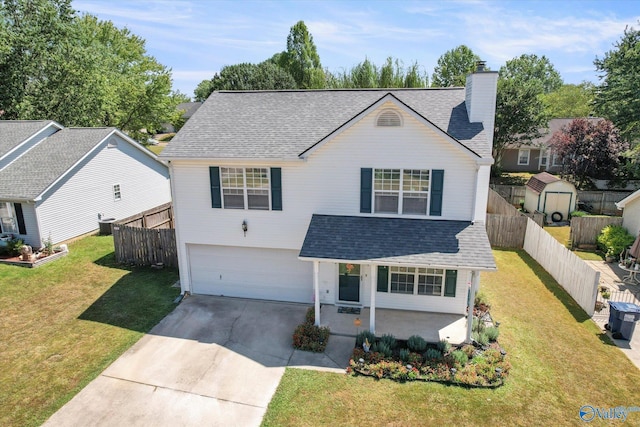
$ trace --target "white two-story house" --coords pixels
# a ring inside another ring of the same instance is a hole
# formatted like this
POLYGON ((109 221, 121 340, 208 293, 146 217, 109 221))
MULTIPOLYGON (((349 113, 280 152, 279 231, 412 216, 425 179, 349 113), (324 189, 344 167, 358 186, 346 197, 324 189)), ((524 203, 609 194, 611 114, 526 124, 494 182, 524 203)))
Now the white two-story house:
POLYGON ((466 88, 214 92, 176 136, 160 156, 170 167, 182 292, 310 303, 316 303, 316 322, 320 324, 320 304, 351 304, 371 308, 370 328, 375 332, 375 308, 464 314, 479 284, 479 272, 496 269, 485 227, 495 108, 497 72, 478 71, 468 76, 466 88))

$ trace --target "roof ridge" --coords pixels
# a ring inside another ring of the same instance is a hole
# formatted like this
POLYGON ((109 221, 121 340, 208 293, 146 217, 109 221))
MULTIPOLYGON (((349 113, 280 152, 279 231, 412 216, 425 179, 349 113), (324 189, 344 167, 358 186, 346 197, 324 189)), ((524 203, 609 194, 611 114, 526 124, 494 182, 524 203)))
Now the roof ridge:
POLYGON ((288 89, 266 90, 220 90, 212 92, 214 93, 232 93, 236 94, 257 93, 309 93, 332 92, 373 92, 377 91, 382 92, 413 91, 417 92, 420 91, 441 91, 460 90, 464 90, 464 87, 434 87, 432 88, 346 88, 324 89, 288 89))

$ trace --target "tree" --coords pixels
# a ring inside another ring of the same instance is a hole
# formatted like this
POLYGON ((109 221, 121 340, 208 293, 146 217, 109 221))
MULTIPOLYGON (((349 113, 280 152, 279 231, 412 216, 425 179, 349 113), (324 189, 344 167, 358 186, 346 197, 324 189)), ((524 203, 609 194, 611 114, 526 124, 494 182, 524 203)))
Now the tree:
POLYGON ((539 96, 539 87, 534 84, 529 84, 513 78, 499 78, 497 90, 496 111, 493 150, 493 154, 495 161, 494 173, 499 172, 498 166, 501 161, 503 152, 507 145, 514 144, 528 144, 531 140, 541 136, 541 131, 547 127, 548 120, 545 114, 545 107, 539 96))
POLYGON ((0 110, 4 110, 3 119, 53 119, 66 126, 116 126, 142 142, 148 136, 143 130, 154 131, 170 120, 175 111, 174 100, 171 96, 171 72, 146 53, 144 40, 123 29, 118 29, 109 21, 100 21, 92 15, 77 16, 67 0, 6 0, 0 4, 0 30, 9 42, 3 46, 0 56, 0 110))
POLYGON ((194 92, 196 101, 205 101, 214 90, 272 90, 293 89, 297 88, 296 82, 289 73, 277 65, 268 60, 258 64, 242 63, 223 67, 220 72, 215 74, 212 79, 202 81, 197 87, 194 92))
POLYGON ((563 159, 564 172, 572 175, 577 187, 581 189, 589 177, 601 179, 613 179, 621 166, 621 155, 628 147, 611 121, 601 120, 596 123, 582 118, 571 121, 566 127, 552 135, 550 147, 563 159))
POLYGON ((331 88, 423 88, 427 86, 428 81, 428 77, 425 73, 421 73, 419 64, 415 61, 406 71, 402 66, 401 61, 388 57, 384 65, 379 68, 367 58, 362 62, 351 68, 349 72, 343 71, 337 74, 325 73, 327 86, 331 88))
POLYGON ((466 75, 475 70, 476 63, 481 58, 473 52, 470 48, 464 45, 461 45, 448 51, 439 58, 436 66, 432 75, 431 87, 451 87, 455 86, 460 87, 465 86, 466 82, 466 75))
POLYGON ((515 79, 527 84, 534 85, 537 93, 542 94, 547 94, 558 90, 563 84, 562 78, 553 65, 545 56, 539 57, 534 54, 525 54, 508 61, 500 70, 500 77, 506 79, 515 79))
POLYGON ((277 53, 274 59, 280 61, 279 65, 293 76, 293 77, 299 89, 308 89, 323 88, 325 85, 325 77, 317 50, 312 37, 303 21, 298 21, 290 30, 287 40, 287 50, 279 55, 277 53))
POLYGON ((620 130, 621 136, 630 141, 637 141, 640 137, 640 32, 632 27, 625 29, 623 36, 615 45, 614 49, 606 52, 604 58, 600 59, 596 58, 594 63, 599 74, 600 83, 597 88, 595 98, 595 105, 596 113, 612 121, 620 130))
POLYGON ((551 118, 572 118, 587 117, 593 115, 594 84, 585 81, 577 85, 573 84, 565 84, 555 91, 547 94, 542 94, 542 99, 546 106, 547 115, 551 118))

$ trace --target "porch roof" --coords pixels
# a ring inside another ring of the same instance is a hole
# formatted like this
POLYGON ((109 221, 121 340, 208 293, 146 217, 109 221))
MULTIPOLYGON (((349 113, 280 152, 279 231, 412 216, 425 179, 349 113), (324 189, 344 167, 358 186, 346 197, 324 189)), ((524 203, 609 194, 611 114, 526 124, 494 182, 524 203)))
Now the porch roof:
POLYGON ((362 263, 418 265, 457 269, 486 270, 495 270, 496 266, 484 225, 480 223, 476 224, 466 221, 436 220, 372 217, 324 215, 313 214, 299 257, 308 260, 333 260, 358 261, 362 263))

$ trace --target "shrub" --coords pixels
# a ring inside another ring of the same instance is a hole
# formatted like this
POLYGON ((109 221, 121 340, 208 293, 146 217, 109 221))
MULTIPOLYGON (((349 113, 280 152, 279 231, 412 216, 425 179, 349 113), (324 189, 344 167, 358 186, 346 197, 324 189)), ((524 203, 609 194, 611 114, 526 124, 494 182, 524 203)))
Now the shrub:
POLYGON ((424 352, 427 347, 427 342, 421 337, 417 335, 412 335, 407 341, 407 346, 412 352, 416 352, 420 353, 424 352))
POLYGON ((50 234, 47 239, 43 239, 42 241, 43 245, 43 253, 48 256, 53 254, 54 253, 53 248, 53 244, 50 234))
POLYGON ((410 350, 408 349, 401 349, 399 352, 399 356, 400 360, 406 363, 407 362, 408 362, 410 354, 410 350))
POLYGON ((426 360, 430 361, 434 361, 441 360, 443 357, 442 352, 438 350, 433 348, 428 348, 424 354, 425 361, 426 360))
POLYGON ((26 245, 22 239, 13 238, 15 239, 8 241, 7 249, 8 247, 8 255, 13 257, 16 256, 20 255, 20 251, 22 247, 22 246, 26 245))
POLYGON ((305 317, 305 323, 311 324, 311 325, 315 324, 315 309, 314 307, 310 307, 307 311, 305 317))
POLYGON ((375 342, 375 335, 369 331, 365 330, 361 332, 356 336, 356 346, 358 347, 362 347, 362 344, 366 341, 364 340, 368 340, 371 345, 375 342))
POLYGON ((577 210, 570 213, 570 217, 584 217, 589 216, 591 215, 587 212, 579 210, 577 210))
POLYGON ((473 332, 472 335, 472 339, 476 341, 479 345, 485 346, 489 344, 489 340, 485 332, 473 332))
POLYGON ((478 307, 483 306, 487 307, 485 308, 490 308, 490 305, 486 296, 483 292, 478 292, 475 297, 474 302, 474 306, 478 307))
POLYGON ((371 350, 372 352, 376 352, 380 353, 386 358, 390 358, 393 354, 392 350, 389 346, 389 345, 381 341, 379 341, 372 345, 371 350))
POLYGON ((606 256, 613 257, 618 257, 628 246, 632 245, 635 239, 632 235, 628 233, 626 229, 621 226, 615 225, 610 225, 603 228, 597 239, 599 248, 604 251, 606 256))
POLYGON ((441 339, 437 344, 437 349, 443 354, 447 354, 449 351, 451 347, 451 344, 445 339, 441 339))
POLYGON ((329 328, 317 326, 307 323, 303 323, 297 326, 293 335, 293 347, 300 350, 315 352, 322 352, 325 350, 329 337, 329 328))
POLYGON ((463 367, 466 365, 469 359, 467 355, 464 351, 460 350, 456 350, 452 352, 451 352, 450 356, 454 363, 459 365, 463 367))
POLYGON ((384 343, 388 345, 390 349, 394 350, 397 346, 397 342, 394 336, 389 334, 389 335, 384 334, 380 339, 380 342, 384 343))
POLYGON ((472 326, 472 331, 475 332, 482 333, 485 329, 486 326, 484 321, 474 316, 472 326))
POLYGON ((464 346, 463 346, 461 350, 462 351, 463 351, 468 358, 472 358, 476 350, 476 348, 472 345, 468 344, 464 346))
POLYGON ((497 341, 497 339, 499 335, 499 330, 497 327, 493 326, 494 327, 489 327, 485 329, 484 333, 487 336, 488 340, 492 342, 497 341))

